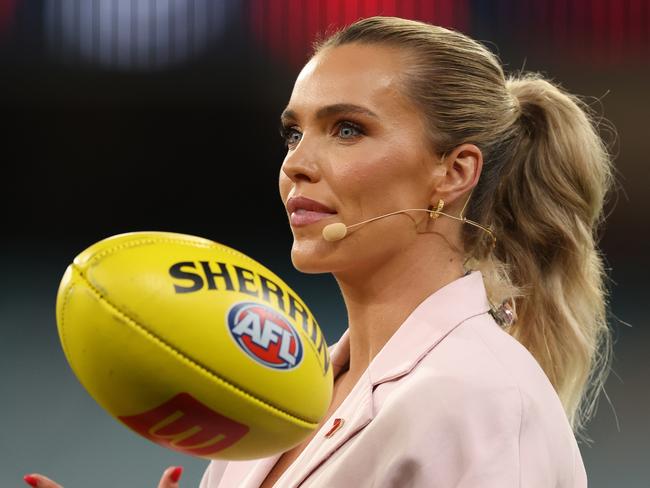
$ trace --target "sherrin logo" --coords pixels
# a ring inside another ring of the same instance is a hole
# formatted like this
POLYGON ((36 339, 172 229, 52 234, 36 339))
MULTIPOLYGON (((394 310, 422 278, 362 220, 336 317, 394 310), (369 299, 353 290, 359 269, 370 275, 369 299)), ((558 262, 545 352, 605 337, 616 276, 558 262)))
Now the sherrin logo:
POLYGON ((234 340, 247 355, 259 363, 271 368, 288 370, 297 367, 302 359, 303 349, 300 336, 286 318, 272 308, 259 303, 249 302, 241 302, 231 307, 227 314, 227 325, 234 340))
POLYGON ((181 295, 200 292, 220 293, 224 292, 229 293, 246 294, 273 307, 276 313, 280 314, 284 321, 289 320, 303 331, 304 346, 310 348, 318 359, 323 375, 327 374, 331 367, 327 344, 315 318, 301 300, 287 286, 251 269, 220 261, 193 261, 188 260, 176 262, 169 267, 169 274, 173 280, 173 288, 175 293, 181 295))

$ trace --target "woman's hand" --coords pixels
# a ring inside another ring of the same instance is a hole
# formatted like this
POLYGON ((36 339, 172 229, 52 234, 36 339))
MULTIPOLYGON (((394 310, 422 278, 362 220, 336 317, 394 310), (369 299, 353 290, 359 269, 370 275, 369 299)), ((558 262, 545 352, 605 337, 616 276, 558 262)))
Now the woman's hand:
MULTIPOLYGON (((183 468, 179 466, 175 467, 169 467, 164 471, 157 488, 178 488, 179 486, 178 482, 181 476, 183 468)), ((29 485, 35 488, 63 488, 62 486, 50 479, 40 474, 29 474, 24 477, 24 481, 29 485)))

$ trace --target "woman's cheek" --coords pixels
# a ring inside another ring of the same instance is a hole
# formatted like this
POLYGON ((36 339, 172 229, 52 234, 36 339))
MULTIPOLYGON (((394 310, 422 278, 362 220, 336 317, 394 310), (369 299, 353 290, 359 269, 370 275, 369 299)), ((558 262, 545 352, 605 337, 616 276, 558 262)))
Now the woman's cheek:
POLYGON ((342 165, 340 173, 344 180, 358 185, 380 180, 382 179, 384 171, 383 162, 375 157, 365 154, 361 154, 352 159, 348 159, 345 165, 342 165))
POLYGON ((381 159, 367 159, 363 161, 359 161, 349 173, 347 179, 355 185, 359 192, 372 193, 379 192, 383 192, 389 189, 395 177, 394 165, 390 164, 389 160, 383 158, 381 159))

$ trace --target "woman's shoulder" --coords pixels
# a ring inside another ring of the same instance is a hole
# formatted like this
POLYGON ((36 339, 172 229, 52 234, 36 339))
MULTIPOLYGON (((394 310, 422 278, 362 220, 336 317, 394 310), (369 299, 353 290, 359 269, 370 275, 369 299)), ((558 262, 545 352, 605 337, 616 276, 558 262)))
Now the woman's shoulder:
POLYGON ((549 401, 561 407, 558 396, 548 378, 533 355, 518 341, 498 325, 488 313, 469 318, 457 327, 423 358, 416 373, 433 380, 437 377, 442 377, 449 381, 467 389, 467 394, 482 394, 487 388, 496 391, 509 391, 516 390, 523 397, 534 397, 541 401, 549 401))
POLYGON ((504 486, 514 486, 515 480, 522 486, 586 486, 584 471, 579 450, 558 396, 534 358, 525 348, 496 324, 488 314, 482 314, 464 321, 434 347, 405 375, 376 385, 373 395, 374 418, 367 429, 378 434, 374 437, 410 446, 408 452, 430 460, 429 453, 434 453, 439 466, 460 476, 483 478, 489 473, 504 486))
POLYGON ((461 434, 471 438, 481 434, 507 436, 526 450, 529 445, 534 451, 555 449, 556 445, 566 456, 571 452, 575 440, 559 397, 536 360, 524 346, 497 325, 488 313, 467 319, 427 353, 409 373, 399 380, 378 386, 374 395, 378 412, 388 416, 394 411, 405 417, 418 418, 419 422, 409 422, 421 428, 427 423, 431 427, 461 434))
POLYGON ((440 414, 455 417, 459 422, 463 415, 475 415, 474 407, 493 416, 504 416, 515 425, 533 419, 555 425, 568 423, 563 407, 557 394, 544 372, 535 359, 525 347, 497 325, 489 314, 482 314, 466 320, 424 355, 405 376, 397 380, 378 385, 374 394, 375 407, 379 410, 396 402, 406 404, 398 408, 415 409, 438 409, 440 414))
POLYGON ((423 409, 420 413, 435 412, 437 416, 426 416, 433 422, 454 420, 459 422, 462 417, 475 415, 474 408, 489 416, 506 412, 514 424, 518 424, 522 407, 521 379, 512 372, 513 365, 530 371, 531 376, 536 377, 534 381, 543 384, 530 360, 515 340, 506 334, 485 315, 474 316, 462 323, 427 352, 407 374, 397 380, 378 385, 374 395, 376 409, 393 408, 411 410, 413 414, 417 414, 414 410, 423 409))

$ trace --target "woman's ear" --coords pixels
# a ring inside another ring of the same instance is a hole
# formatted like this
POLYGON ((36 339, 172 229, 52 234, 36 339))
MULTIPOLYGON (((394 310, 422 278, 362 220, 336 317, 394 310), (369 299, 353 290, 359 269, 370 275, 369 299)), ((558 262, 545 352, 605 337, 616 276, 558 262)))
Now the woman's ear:
POLYGON ((441 162, 441 177, 436 187, 431 203, 435 207, 439 199, 443 199, 448 206, 457 200, 461 196, 472 190, 477 184, 482 168, 483 160, 481 151, 476 145, 467 143, 458 146, 452 151, 447 154, 441 162))

